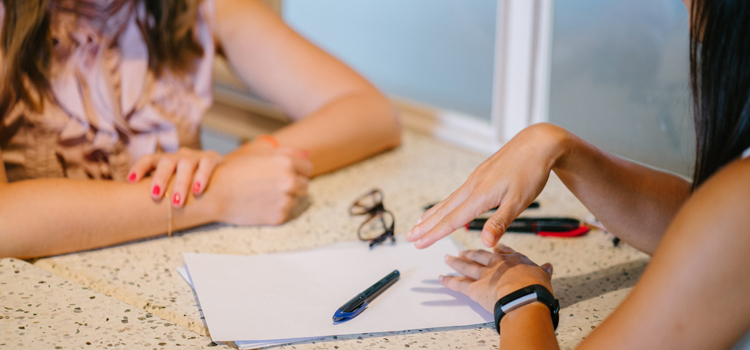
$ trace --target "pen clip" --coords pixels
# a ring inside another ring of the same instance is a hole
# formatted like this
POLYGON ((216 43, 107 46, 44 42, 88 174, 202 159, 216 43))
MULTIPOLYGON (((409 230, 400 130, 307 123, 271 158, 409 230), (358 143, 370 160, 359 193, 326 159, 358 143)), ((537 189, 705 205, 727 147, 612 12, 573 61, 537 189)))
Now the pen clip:
POLYGON ((353 311, 349 312, 345 312, 340 309, 338 309, 335 313, 333 318, 335 323, 336 322, 343 322, 355 317, 365 310, 366 308, 369 304, 369 302, 365 302, 359 307, 353 311))
POLYGON ((559 232, 545 232, 543 231, 537 232, 537 236, 550 237, 567 238, 580 236, 590 231, 590 228, 587 226, 582 226, 571 231, 559 232))

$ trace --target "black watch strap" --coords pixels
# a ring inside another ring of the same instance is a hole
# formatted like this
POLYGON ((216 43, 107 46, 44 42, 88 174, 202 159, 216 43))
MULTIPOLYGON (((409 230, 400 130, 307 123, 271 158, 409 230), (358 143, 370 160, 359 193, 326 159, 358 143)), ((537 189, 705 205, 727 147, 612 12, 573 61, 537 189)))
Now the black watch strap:
POLYGON ((506 314, 520 307, 537 301, 542 303, 547 306, 550 310, 552 320, 555 331, 559 322, 559 302, 546 287, 537 284, 522 288, 509 294, 497 301, 494 308, 495 324, 496 331, 500 334, 500 321, 506 314))

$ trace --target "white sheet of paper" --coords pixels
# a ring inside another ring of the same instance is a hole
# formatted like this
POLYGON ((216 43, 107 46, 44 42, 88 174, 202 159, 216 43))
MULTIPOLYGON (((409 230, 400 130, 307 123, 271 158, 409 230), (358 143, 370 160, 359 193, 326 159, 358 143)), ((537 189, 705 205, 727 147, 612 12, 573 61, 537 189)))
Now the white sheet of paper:
POLYGON ((213 341, 252 341, 285 340, 340 335, 471 325, 492 322, 493 315, 465 296, 443 287, 437 281, 438 275, 454 273, 442 260, 446 254, 456 255, 459 251, 449 239, 443 239, 428 249, 418 250, 408 243, 378 246, 371 250, 360 242, 349 242, 309 251, 247 256, 183 253, 213 341), (332 320, 333 313, 347 301, 395 269, 401 272, 401 279, 373 301, 362 314, 346 322, 334 324, 332 320))
MULTIPOLYGON (((259 348, 284 344, 288 343, 304 341, 318 339, 324 337, 313 337, 309 338, 285 339, 268 340, 256 341, 233 341, 238 348, 243 349, 255 349, 259 348)), ((177 267, 177 271, 186 282, 194 289, 193 283, 186 265, 182 265, 184 266, 177 267)))
POLYGON ((188 270, 186 265, 182 265, 184 266, 177 267, 177 271, 186 282, 194 289, 194 286, 188 270))

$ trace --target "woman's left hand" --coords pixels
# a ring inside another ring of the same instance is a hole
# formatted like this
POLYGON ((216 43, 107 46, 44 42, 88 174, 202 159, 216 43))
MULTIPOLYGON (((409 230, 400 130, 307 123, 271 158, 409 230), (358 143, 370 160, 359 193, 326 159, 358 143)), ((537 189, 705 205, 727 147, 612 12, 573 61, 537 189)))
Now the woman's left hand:
POLYGON ((203 193, 215 168, 223 161, 223 157, 214 151, 205 151, 186 148, 180 148, 176 153, 157 153, 144 156, 137 160, 130 170, 128 177, 128 182, 135 182, 140 180, 149 172, 153 170, 151 189, 151 195, 154 200, 159 200, 164 197, 168 185, 173 176, 172 198, 168 198, 174 207, 180 207, 184 205, 188 192, 192 190, 195 196, 203 193))
POLYGON ((466 295, 489 311, 494 312, 495 303, 503 297, 517 290, 531 285, 538 284, 545 286, 548 290, 552 291, 551 283, 552 265, 548 263, 539 266, 525 256, 504 245, 499 244, 493 253, 483 250, 471 250, 463 251, 456 257, 446 255, 445 260, 447 264, 463 276, 440 276, 440 282, 443 286, 466 295))

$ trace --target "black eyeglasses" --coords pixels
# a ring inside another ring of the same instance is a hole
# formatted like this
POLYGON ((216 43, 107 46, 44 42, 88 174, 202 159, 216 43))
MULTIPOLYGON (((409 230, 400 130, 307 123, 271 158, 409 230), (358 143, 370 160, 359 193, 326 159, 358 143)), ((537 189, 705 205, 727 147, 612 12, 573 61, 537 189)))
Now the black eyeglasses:
POLYGON ((374 189, 355 200, 350 209, 350 215, 368 215, 367 220, 361 224, 358 230, 358 236, 360 240, 370 242, 369 246, 372 248, 375 245, 383 242, 390 238, 393 243, 395 243, 394 231, 395 221, 393 214, 384 208, 383 201, 383 193, 378 189, 374 189))

